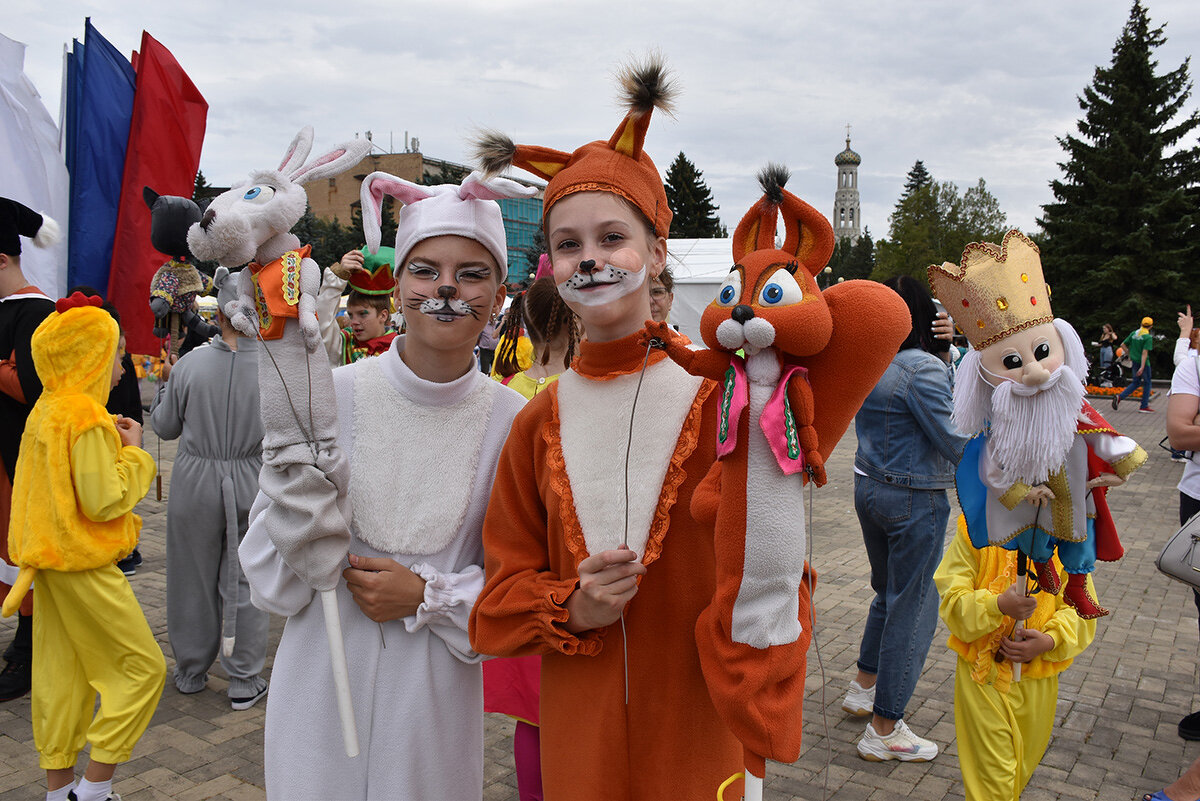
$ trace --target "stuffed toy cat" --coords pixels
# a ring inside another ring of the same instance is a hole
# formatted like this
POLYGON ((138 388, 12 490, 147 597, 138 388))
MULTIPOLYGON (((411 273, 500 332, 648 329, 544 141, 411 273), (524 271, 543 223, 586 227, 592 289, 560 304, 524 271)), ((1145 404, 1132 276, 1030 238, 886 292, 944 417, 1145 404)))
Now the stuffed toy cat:
POLYGON ((170 257, 151 278, 149 305, 155 317, 153 336, 166 340, 168 353, 177 356, 183 340, 189 330, 206 340, 220 332, 219 328, 205 322, 194 310, 196 296, 214 291, 212 280, 189 262, 190 254, 187 242, 188 230, 202 218, 198 205, 189 198, 159 194, 146 185, 143 189, 143 199, 151 213, 151 240, 153 247, 170 257))

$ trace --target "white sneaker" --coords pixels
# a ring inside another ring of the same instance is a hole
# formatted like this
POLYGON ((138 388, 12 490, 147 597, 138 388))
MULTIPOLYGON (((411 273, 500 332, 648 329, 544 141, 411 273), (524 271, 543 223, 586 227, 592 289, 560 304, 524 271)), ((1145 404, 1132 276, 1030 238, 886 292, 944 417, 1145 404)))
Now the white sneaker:
POLYGON ((858 754, 864 759, 877 762, 891 760, 897 760, 909 762, 927 762, 935 758, 939 750, 937 744, 915 735, 903 720, 898 720, 892 733, 886 736, 880 736, 875 730, 872 724, 868 723, 864 733, 857 743, 858 754))
POLYGON ((842 704, 842 710, 856 717, 864 717, 872 715, 875 696, 875 684, 865 690, 856 680, 852 680, 842 704))
POLYGON ((240 711, 249 709, 254 706, 257 702, 267 696, 269 685, 264 683, 261 689, 251 696, 230 699, 231 703, 231 708, 235 711, 240 711))

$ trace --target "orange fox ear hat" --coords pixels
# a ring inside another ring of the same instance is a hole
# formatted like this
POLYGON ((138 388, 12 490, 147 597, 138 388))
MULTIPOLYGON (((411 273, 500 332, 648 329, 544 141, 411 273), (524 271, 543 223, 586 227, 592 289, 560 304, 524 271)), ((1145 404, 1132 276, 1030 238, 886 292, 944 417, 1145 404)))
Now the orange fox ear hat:
POLYGON ((623 101, 629 110, 609 140, 588 143, 569 153, 539 146, 517 145, 506 135, 493 131, 483 132, 475 143, 475 154, 484 172, 490 175, 502 173, 511 166, 517 166, 548 181, 543 203, 543 219, 557 200, 578 191, 607 191, 625 198, 650 219, 658 236, 668 237, 672 215, 658 168, 642 148, 654 108, 670 114, 676 91, 662 58, 654 54, 643 63, 626 66, 619 75, 623 101))

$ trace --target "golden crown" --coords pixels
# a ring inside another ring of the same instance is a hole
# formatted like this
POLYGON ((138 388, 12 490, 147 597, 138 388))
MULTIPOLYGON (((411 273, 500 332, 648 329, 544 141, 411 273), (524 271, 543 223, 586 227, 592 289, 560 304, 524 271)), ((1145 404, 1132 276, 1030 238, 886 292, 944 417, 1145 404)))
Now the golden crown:
POLYGON ((1038 246, 1019 231, 1013 230, 1006 234, 1000 246, 984 242, 971 243, 964 250, 960 264, 931 265, 927 271, 932 293, 941 301, 975 349, 982 349, 1017 331, 1053 321, 1049 286, 1045 283, 1038 246))

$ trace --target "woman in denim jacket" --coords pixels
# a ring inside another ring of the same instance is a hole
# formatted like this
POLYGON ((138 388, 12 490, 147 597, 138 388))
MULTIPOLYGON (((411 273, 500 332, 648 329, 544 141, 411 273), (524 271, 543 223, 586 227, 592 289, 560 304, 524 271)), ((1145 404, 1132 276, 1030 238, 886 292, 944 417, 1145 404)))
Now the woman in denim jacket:
POLYGON ((851 683, 842 708, 854 715, 873 717, 857 745, 860 756, 869 760, 929 761, 937 755, 939 746, 912 733, 902 718, 922 668, 936 626, 938 597, 932 578, 942 556, 949 509, 946 490, 954 486, 954 472, 968 439, 958 434, 951 423, 952 375, 944 356, 948 343, 934 339, 931 328, 937 311, 926 287, 914 278, 903 276, 885 282, 906 300, 912 315, 912 331, 855 418, 858 446, 855 461, 855 504, 871 569, 871 585, 876 594, 870 606, 860 649, 857 678, 851 683))

